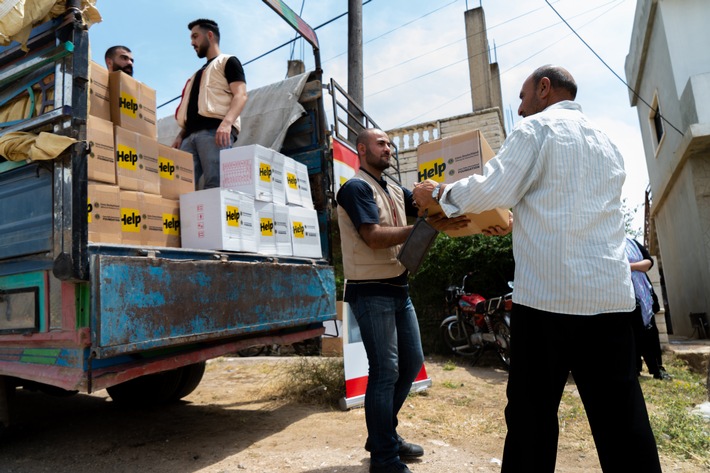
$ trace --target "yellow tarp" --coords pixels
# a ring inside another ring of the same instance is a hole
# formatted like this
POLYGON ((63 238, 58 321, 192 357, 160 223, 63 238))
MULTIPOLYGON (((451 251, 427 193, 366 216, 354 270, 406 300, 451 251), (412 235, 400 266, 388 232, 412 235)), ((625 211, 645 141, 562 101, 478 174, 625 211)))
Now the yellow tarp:
MULTIPOLYGON (((1 0, 0 5, 0 46, 8 46, 13 40, 22 44, 24 49, 32 28, 42 23, 65 13, 66 9, 66 0, 1 0)), ((96 0, 82 0, 81 12, 83 21, 88 27, 101 21, 101 17, 95 6, 96 0)))
POLYGON ((11 161, 23 161, 28 160, 35 161, 55 159, 68 147, 77 142, 77 139, 50 133, 42 132, 37 135, 33 133, 21 132, 11 132, 0 137, 0 155, 11 161))

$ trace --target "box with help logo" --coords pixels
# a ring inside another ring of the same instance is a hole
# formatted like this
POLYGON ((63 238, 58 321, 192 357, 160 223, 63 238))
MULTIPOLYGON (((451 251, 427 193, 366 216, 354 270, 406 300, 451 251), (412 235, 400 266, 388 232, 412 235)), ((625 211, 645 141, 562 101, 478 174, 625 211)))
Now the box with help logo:
POLYGON ((180 195, 180 223, 182 247, 186 248, 248 252, 257 252, 256 218, 253 197, 237 191, 219 188, 213 188, 180 195))
POLYGON ((121 225, 120 192, 118 186, 92 182, 89 182, 87 186, 87 207, 88 241, 94 243, 121 243, 121 225))
POLYGON ((258 201, 273 202, 272 167, 272 150, 259 145, 241 146, 220 151, 220 188, 236 190, 252 196, 258 201))
POLYGON ((148 232, 147 219, 144 210, 145 203, 142 192, 120 190, 121 232, 121 242, 128 245, 141 246, 146 245, 148 241, 148 232))
POLYGON ((285 162, 289 158, 282 154, 276 151, 272 151, 272 176, 273 202, 277 204, 286 204, 285 195, 285 172, 284 168, 285 162))
MULTIPOLYGON (((418 175, 418 182, 430 179, 440 183, 448 184, 475 174, 482 174, 485 163, 496 155, 478 129, 420 144, 417 149, 418 175)), ((448 236, 456 237, 481 233, 483 229, 493 226, 500 226, 505 229, 508 225, 508 210, 498 208, 478 214, 466 214, 471 220, 467 227, 459 230, 445 232, 448 236)), ((442 212, 441 207, 437 203, 428 209, 431 215, 442 212)))
POLYGON ((146 224, 147 235, 146 244, 150 246, 175 247, 180 247, 180 229, 179 202, 176 200, 166 199, 156 195, 148 194, 143 193, 142 197, 143 201, 142 208, 146 224))
POLYGON ((289 223, 291 230, 291 237, 293 256, 316 258, 321 258, 322 256, 318 217, 315 210, 302 207, 288 206, 289 216, 289 223))
POLYGON ((305 208, 314 209, 311 191, 308 169, 306 165, 295 160, 296 171, 301 202, 301 206, 305 208))
POLYGON ((266 255, 276 255, 277 250, 276 245, 276 232, 274 214, 274 204, 269 202, 254 201, 257 225, 258 253, 266 255))
POLYGON ((114 129, 116 160, 117 183, 121 189, 137 191, 160 195, 160 178, 158 166, 158 144, 157 140, 123 128, 115 125, 114 129))
POLYGON ((114 136, 114 128, 112 123, 94 116, 87 117, 86 134, 89 151, 87 157, 87 176, 89 180, 102 182, 109 184, 116 184, 116 162, 114 136))
POLYGON ((152 138, 157 139, 156 102, 156 95, 155 90, 136 80, 122 71, 109 72, 109 86, 111 121, 116 125, 152 138))
POLYGON ((303 206, 303 201, 301 197, 301 192, 299 188, 299 182, 296 161, 289 157, 285 157, 284 162, 284 195, 286 204, 293 206, 303 206))
POLYGON ((192 154, 158 143, 158 164, 160 179, 160 193, 164 198, 177 200, 181 194, 195 191, 193 158, 192 154))
POLYGON ((90 115, 104 120, 111 121, 109 84, 109 73, 106 68, 93 61, 90 61, 89 96, 89 111, 90 115))
POLYGON ((291 236, 291 232, 289 220, 289 207, 284 204, 273 203, 274 213, 274 225, 276 242, 276 254, 280 256, 292 256, 293 254, 291 236))

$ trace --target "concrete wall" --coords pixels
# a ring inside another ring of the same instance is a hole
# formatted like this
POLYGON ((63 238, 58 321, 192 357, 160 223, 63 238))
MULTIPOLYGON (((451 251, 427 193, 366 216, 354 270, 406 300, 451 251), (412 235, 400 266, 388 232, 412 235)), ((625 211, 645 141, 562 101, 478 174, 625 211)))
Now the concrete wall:
POLYGON ((696 125, 706 123, 710 117, 710 56, 706 51, 710 36, 707 20, 710 16, 710 3, 706 0, 638 0, 634 28, 626 67, 627 81, 647 103, 651 104, 656 94, 661 113, 669 123, 664 123, 664 137, 657 144, 648 106, 632 95, 631 102, 637 109, 646 158, 652 196, 651 216, 656 228, 670 311, 674 334, 688 336, 693 335, 689 312, 710 312, 710 189, 710 141, 702 136, 704 128, 696 125))

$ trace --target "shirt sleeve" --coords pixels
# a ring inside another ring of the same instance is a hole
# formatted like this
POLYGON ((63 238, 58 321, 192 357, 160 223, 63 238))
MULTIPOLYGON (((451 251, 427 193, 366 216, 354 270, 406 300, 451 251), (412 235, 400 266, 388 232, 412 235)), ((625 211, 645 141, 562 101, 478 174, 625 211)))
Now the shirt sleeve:
POLYGON ((228 83, 239 82, 246 82, 245 74, 241 63, 235 56, 231 56, 227 61, 225 65, 225 76, 228 83))
POLYGON ((347 213, 356 229, 359 229, 362 224, 379 224, 379 212, 373 194, 372 188, 364 181, 360 179, 352 179, 344 184, 339 190, 336 198, 337 202, 347 213))
POLYGON ((446 187, 440 199, 440 204, 447 216, 452 217, 470 213, 479 213, 499 207, 504 208, 511 208, 515 206, 541 173, 541 164, 538 159, 540 147, 533 130, 522 122, 508 137, 496 156, 485 164, 482 175, 473 175, 455 182, 446 187))

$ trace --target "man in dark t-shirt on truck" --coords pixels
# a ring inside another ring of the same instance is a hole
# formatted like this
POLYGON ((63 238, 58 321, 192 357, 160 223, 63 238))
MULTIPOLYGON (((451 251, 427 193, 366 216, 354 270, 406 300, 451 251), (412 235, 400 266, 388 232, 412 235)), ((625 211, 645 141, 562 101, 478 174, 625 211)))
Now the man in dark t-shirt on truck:
POLYGON ((186 84, 175 117, 181 129, 172 146, 193 154, 195 173, 195 184, 198 189, 220 187, 219 151, 231 147, 236 140, 240 129, 240 115, 247 101, 246 80, 242 65, 236 57, 221 53, 219 46, 220 35, 217 23, 207 19, 198 19, 188 24, 188 28, 191 32, 191 44, 199 58, 207 58, 206 64, 191 77, 186 84), (200 183, 201 176, 205 180, 200 183))

